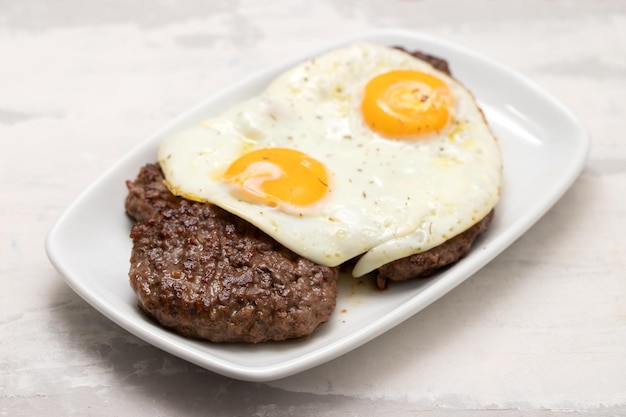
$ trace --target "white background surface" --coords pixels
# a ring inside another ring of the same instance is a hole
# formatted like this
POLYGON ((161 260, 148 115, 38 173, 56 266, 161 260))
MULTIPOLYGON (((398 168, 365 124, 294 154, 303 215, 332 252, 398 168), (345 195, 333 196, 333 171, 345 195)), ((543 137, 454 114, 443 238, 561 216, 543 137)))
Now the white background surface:
POLYGON ((244 1, 0 0, 0 272, 0 416, 64 415, 94 416, 179 415, 439 416, 626 415, 626 179, 626 4, 621 1, 382 1, 244 1), (214 91, 257 69, 354 33, 380 27, 397 27, 419 30, 472 49, 520 71, 552 93, 580 116, 592 135, 592 149, 583 174, 558 204, 531 230, 484 269, 436 303, 388 333, 341 358, 292 377, 268 383, 246 383, 213 374, 152 347, 114 325, 74 294, 47 260, 42 246, 47 231, 64 209, 93 180, 165 122, 214 91))

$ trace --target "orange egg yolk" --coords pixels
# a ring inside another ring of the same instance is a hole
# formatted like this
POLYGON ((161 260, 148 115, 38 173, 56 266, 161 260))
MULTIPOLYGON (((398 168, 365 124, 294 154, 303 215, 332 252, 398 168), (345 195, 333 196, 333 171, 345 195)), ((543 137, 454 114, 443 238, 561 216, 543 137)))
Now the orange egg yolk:
POLYGON ((454 105, 454 96, 448 85, 440 78, 420 71, 412 70, 393 70, 379 75, 370 80, 365 88, 361 109, 366 124, 374 131, 385 137, 401 139, 439 132, 447 126, 452 116, 454 105))
POLYGON ((322 163, 306 154, 296 150, 285 148, 265 148, 248 153, 235 160, 228 168, 224 175, 224 181, 232 186, 244 196, 254 201, 274 206, 286 203, 290 205, 302 207, 313 204, 321 200, 329 191, 327 171, 322 163))

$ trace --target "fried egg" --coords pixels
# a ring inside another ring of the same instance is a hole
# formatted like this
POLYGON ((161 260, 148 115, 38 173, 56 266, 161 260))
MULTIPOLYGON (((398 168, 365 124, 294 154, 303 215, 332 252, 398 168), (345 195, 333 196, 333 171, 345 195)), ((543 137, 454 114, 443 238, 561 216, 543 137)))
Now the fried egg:
POLYGON ((453 78, 403 51, 375 44, 360 43, 332 51, 296 66, 277 77, 262 93, 178 133, 161 145, 158 156, 168 187, 172 193, 192 200, 215 204, 253 224, 296 253, 320 264, 334 267, 358 256, 352 275, 362 276, 389 262, 430 249, 468 229, 491 211, 499 199, 501 176, 501 157, 499 147, 471 93, 453 78))

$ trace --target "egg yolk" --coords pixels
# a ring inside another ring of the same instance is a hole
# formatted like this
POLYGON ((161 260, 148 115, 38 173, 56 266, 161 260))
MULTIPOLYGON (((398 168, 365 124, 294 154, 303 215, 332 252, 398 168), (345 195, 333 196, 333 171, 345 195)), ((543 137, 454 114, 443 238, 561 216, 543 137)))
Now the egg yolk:
POLYGON ((246 197, 254 201, 274 206, 286 203, 295 206, 303 207, 320 201, 328 192, 328 178, 325 166, 319 161, 299 151, 286 148, 264 148, 245 154, 233 162, 226 171, 223 177, 224 181, 246 197))
POLYGON ((440 78, 420 71, 412 70, 393 70, 379 75, 370 80, 365 88, 361 109, 366 124, 374 131, 385 137, 401 139, 415 137, 419 135, 439 132, 445 128, 451 119, 454 102, 454 96, 448 85, 440 78))

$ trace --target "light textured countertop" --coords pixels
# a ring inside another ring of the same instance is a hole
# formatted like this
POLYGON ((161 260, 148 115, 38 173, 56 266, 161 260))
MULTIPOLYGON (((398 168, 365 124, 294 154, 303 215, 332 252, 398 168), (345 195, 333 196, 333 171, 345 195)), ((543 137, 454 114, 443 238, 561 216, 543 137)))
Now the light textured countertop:
POLYGON ((520 1, 341 1, 62 0, 0 0, 0 202, 0 416, 231 416, 350 416, 480 416, 626 415, 626 78, 626 3, 621 0, 588 1, 544 0, 520 1), (294 376, 267 383, 242 382, 217 375, 154 348, 109 321, 74 293, 50 264, 43 249, 46 233, 61 213, 92 181, 164 123, 219 88, 263 67, 345 36, 385 26, 417 30, 467 47, 517 70, 553 94, 579 116, 592 135, 592 148, 582 175, 558 203, 520 239, 487 266, 437 302, 385 334, 342 357, 294 376))

